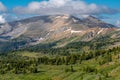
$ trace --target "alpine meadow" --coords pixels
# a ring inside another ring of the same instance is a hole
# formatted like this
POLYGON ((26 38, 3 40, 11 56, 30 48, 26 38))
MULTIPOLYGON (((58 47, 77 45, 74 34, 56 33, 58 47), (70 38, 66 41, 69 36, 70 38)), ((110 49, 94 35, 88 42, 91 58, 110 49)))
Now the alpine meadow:
POLYGON ((120 1, 106 0, 0 0, 0 80, 120 80, 120 22, 120 4, 119 6, 120 1))

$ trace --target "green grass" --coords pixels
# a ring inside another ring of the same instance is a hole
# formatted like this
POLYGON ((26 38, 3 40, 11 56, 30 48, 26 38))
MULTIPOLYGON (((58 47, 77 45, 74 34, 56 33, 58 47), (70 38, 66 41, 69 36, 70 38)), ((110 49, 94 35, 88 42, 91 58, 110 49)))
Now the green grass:
POLYGON ((35 74, 29 73, 31 74, 17 74, 9 73, 1 75, 0 76, 0 80, 94 80, 98 80, 98 77, 101 76, 102 76, 103 79, 101 80, 119 80, 119 78, 120 78, 118 74, 120 73, 118 70, 116 74, 118 75, 115 75, 113 70, 117 68, 119 66, 115 65, 117 66, 113 68, 114 64, 113 66, 109 66, 109 68, 106 64, 104 65, 99 67, 101 71, 105 71, 108 72, 113 71, 113 74, 110 75, 114 75, 112 76, 116 78, 115 79, 111 77, 105 78, 104 78, 103 74, 97 73, 99 74, 93 73, 95 72, 89 73, 87 73, 81 70, 83 66, 87 66, 85 65, 93 66, 97 66, 93 64, 91 64, 93 60, 87 62, 91 62, 90 65, 88 64, 90 63, 84 62, 86 63, 78 64, 74 65, 74 68, 75 72, 65 72, 65 68, 68 67, 68 68, 71 66, 61 65, 58 66, 54 65, 39 65, 39 72, 35 74), (103 66, 107 66, 105 67, 103 69, 103 66), (83 76, 83 79, 82 78, 83 76))
MULTIPOLYGON (((38 67, 38 71, 40 72, 36 73, 20 74, 15 74, 10 72, 6 74, 1 74, 0 76, 0 80, 100 80, 99 78, 101 77, 102 80, 120 80, 120 75, 119 77, 120 71, 120 62, 116 57, 118 54, 114 55, 112 55, 113 61, 113 62, 106 63, 102 65, 99 65, 98 61, 101 60, 101 56, 98 57, 97 60, 95 58, 91 58, 93 59, 83 61, 81 64, 77 63, 78 64, 73 65, 74 72, 65 72, 66 67, 67 68, 70 68, 71 65, 48 65, 40 64, 38 67), (96 72, 86 72, 82 69, 86 66, 89 66, 97 69, 98 70, 96 74, 96 72), (106 77, 105 73, 108 73, 108 77, 106 77)), ((20 54, 19 55, 31 57, 37 57, 36 55, 40 54, 38 53, 23 52, 20 54)), ((41 56, 43 56, 42 54, 41 56)))

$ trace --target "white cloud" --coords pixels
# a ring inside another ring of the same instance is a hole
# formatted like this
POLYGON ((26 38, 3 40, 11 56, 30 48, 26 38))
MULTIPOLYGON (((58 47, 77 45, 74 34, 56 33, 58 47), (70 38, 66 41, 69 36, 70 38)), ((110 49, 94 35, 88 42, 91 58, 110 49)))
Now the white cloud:
POLYGON ((4 11, 8 10, 7 9, 2 3, 1 1, 0 3, 0 11, 4 12, 4 11))
POLYGON ((115 11, 116 10, 112 10, 108 8, 105 6, 97 6, 96 4, 92 3, 93 4, 88 4, 83 1, 79 0, 48 0, 50 1, 35 2, 33 2, 29 3, 27 7, 18 7, 14 8, 14 12, 22 14, 29 14, 27 13, 32 14, 38 14, 45 15, 49 14, 47 15, 54 14, 96 14, 107 13, 111 14, 109 13, 114 13, 115 11))
POLYGON ((2 16, 4 15, 0 15, 0 23, 5 23, 6 21, 4 17, 2 16))
POLYGON ((116 24, 119 28, 120 26, 120 20, 117 20, 116 24))

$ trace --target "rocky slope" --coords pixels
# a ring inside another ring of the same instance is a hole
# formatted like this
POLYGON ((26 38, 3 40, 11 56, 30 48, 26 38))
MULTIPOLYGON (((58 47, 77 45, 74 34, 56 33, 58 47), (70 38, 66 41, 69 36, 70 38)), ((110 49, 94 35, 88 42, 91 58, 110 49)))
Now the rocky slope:
POLYGON ((120 29, 115 26, 104 22, 92 16, 89 16, 85 18, 78 18, 74 16, 68 15, 55 15, 53 16, 38 16, 22 20, 13 22, 7 23, 0 25, 0 41, 6 41, 8 42, 12 40, 21 41, 26 41, 26 45, 35 45, 41 43, 45 43, 57 41, 65 39, 67 39, 68 40, 64 40, 62 44, 67 44, 71 42, 78 41, 88 41, 92 40, 97 37, 106 35, 112 33, 114 33, 110 36, 114 38, 119 37, 119 33, 120 29))

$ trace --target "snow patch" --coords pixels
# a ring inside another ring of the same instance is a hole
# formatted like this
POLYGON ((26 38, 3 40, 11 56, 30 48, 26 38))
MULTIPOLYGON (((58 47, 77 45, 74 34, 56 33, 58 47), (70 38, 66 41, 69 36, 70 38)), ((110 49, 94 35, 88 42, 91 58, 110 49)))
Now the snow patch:
POLYGON ((68 17, 70 16, 64 16, 61 18, 66 19, 70 18, 68 17))
POLYGON ((50 31, 55 31, 55 29, 51 29, 50 31))
POLYGON ((43 41, 45 39, 41 37, 41 39, 40 37, 38 41, 43 41))
POLYGON ((73 22, 77 22, 79 20, 75 20, 77 19, 72 18, 73 22))
POLYGON ((36 45, 43 41, 45 38, 44 38, 40 37, 42 38, 37 38, 36 37, 35 42, 30 43, 30 45, 36 45))
POLYGON ((63 18, 64 19, 68 19, 70 17, 67 15, 63 15, 65 16, 57 16, 56 19, 63 18))
POLYGON ((97 34, 101 34, 99 33, 103 32, 104 29, 103 28, 99 31, 98 32, 97 34))
POLYGON ((61 16, 57 16, 56 19, 61 18, 61 16))
POLYGON ((80 31, 72 30, 71 27, 69 28, 65 31, 70 31, 72 35, 72 33, 80 33, 84 31, 80 31))
POLYGON ((81 33, 83 31, 79 31, 71 30, 71 33, 81 33))

